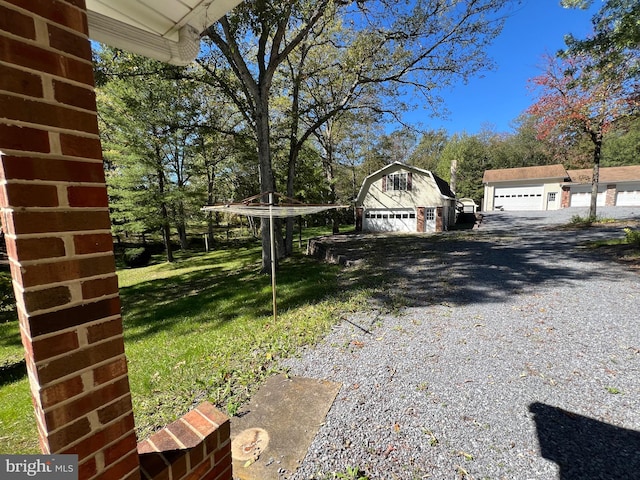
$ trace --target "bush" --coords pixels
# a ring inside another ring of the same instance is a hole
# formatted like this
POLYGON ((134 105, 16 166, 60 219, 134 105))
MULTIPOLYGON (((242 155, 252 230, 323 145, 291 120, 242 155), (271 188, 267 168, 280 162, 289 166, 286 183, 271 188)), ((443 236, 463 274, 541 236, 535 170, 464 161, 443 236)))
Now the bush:
POLYGON ((143 247, 137 248, 131 248, 125 249, 124 253, 123 258, 124 263, 129 267, 142 267, 148 265, 151 258, 151 252, 147 248, 143 247))
POLYGON ((626 228, 624 229, 626 241, 627 243, 636 247, 640 248, 640 230, 634 230, 630 228, 626 228))

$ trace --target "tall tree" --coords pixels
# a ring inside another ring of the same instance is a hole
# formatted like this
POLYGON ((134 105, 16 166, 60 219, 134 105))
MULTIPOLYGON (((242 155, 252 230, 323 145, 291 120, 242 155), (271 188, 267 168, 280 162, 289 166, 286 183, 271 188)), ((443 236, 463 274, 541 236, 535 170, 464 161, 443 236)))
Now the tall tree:
POLYGON ((186 241, 186 222, 191 213, 187 209, 195 183, 191 180, 195 170, 197 126, 202 117, 200 96, 196 95, 199 85, 176 80, 177 67, 169 67, 145 58, 104 47, 98 54, 97 68, 99 73, 98 104, 101 131, 106 149, 105 156, 110 167, 107 176, 117 230, 142 234, 152 231, 160 231, 164 240, 167 260, 172 262, 171 227, 175 228, 183 245, 186 241))
MULTIPOLYGON (((562 54, 571 56, 587 55, 595 59, 598 70, 603 73, 624 74, 628 78, 637 78, 640 73, 640 3, 636 0, 603 0, 602 6, 592 19, 593 29, 593 34, 586 38, 579 39, 570 34, 565 37, 567 48, 562 54), (612 70, 607 67, 612 64, 625 64, 625 68, 612 70)), ((569 8, 587 8, 593 4, 593 0, 561 0, 562 5, 569 8)))
MULTIPOLYGON (((627 116, 638 107, 637 99, 634 100, 634 86, 628 81, 623 73, 616 75, 611 71, 603 73, 598 59, 582 56, 560 58, 547 56, 545 73, 532 79, 532 83, 539 93, 538 101, 527 110, 536 118, 539 135, 544 138, 552 137, 560 141, 572 140, 576 135, 587 135, 593 146, 592 160, 593 164, 592 187, 589 217, 595 218, 601 156, 604 135, 616 122, 627 116)), ((620 68, 621 64, 612 64, 607 67, 615 71, 620 68)))
MULTIPOLYGON (((318 28, 330 17, 340 14, 355 34, 347 36, 348 42, 334 44, 342 52, 340 67, 344 78, 351 79, 350 91, 357 95, 365 86, 374 84, 388 94, 399 94, 413 88, 417 88, 428 102, 436 102, 437 88, 448 85, 457 77, 466 78, 488 64, 484 48, 499 33, 502 23, 497 12, 511 0, 469 0, 462 2, 443 2, 439 0, 420 0, 411 3, 401 0, 330 1, 287 0, 280 2, 247 1, 206 30, 204 34, 211 42, 212 50, 208 59, 202 59, 201 64, 235 102, 254 132, 257 145, 261 192, 273 191, 276 187, 272 161, 271 138, 274 76, 294 50, 301 48, 306 39, 319 34, 318 28)), ((263 254, 263 271, 270 264, 269 233, 268 222, 264 222, 262 232, 263 254)))

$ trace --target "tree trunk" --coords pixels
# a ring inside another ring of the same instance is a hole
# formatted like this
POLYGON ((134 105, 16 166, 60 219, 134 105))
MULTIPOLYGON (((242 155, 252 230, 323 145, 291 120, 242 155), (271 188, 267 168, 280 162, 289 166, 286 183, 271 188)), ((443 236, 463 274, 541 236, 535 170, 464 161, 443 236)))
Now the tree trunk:
POLYGON ((589 217, 590 221, 595 221, 597 213, 597 199, 599 183, 599 172, 601 155, 602 141, 602 134, 592 134, 592 140, 594 144, 593 165, 592 183, 590 204, 589 217))
MULTIPOLYGON (((259 170, 260 175, 261 201, 265 204, 269 202, 269 192, 275 192, 275 180, 272 168, 270 145, 270 137, 268 93, 264 92, 257 106, 256 127, 258 146, 259 170)), ((270 218, 261 218, 261 227, 262 261, 261 273, 269 273, 271 270, 271 251, 270 218)), ((278 243, 278 238, 281 245, 282 242, 281 233, 278 234, 279 230, 274 226, 274 242, 278 243)), ((275 260, 277 266, 277 254, 275 260)))
MULTIPOLYGON (((160 208, 162 229, 162 233, 164 241, 167 260, 169 262, 173 262, 174 260, 170 237, 170 224, 167 206, 164 200, 165 188, 165 184, 164 173, 159 164, 157 169, 158 183, 158 189, 160 200, 160 208)), ((161 157, 156 146, 157 159, 161 157)))

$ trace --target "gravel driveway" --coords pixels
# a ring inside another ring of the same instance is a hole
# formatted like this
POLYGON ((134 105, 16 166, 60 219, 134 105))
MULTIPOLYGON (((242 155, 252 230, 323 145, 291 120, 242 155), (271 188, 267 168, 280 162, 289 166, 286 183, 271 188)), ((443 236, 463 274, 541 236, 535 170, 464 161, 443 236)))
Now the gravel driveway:
MULTIPOLYGON (((384 252, 384 268, 396 275, 386 296, 402 309, 351 316, 335 327, 322 343, 285 362, 292 374, 341 382, 343 386, 304 461, 291 479, 327 479, 351 466, 372 479, 575 479, 640 479, 640 273, 603 258, 582 246, 590 238, 623 236, 622 225, 581 230, 557 228, 582 210, 567 209, 556 212, 489 212, 479 229, 460 235, 443 234, 438 238, 420 236, 383 239, 368 237, 354 239, 384 252)), ((601 215, 640 220, 640 207, 614 210, 600 209, 601 215)), ((357 247, 350 254, 363 255, 357 247)))

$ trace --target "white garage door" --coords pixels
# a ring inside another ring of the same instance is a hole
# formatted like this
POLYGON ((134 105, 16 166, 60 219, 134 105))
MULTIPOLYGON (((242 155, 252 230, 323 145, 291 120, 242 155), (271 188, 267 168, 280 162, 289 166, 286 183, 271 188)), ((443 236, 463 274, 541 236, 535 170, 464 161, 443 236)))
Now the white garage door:
POLYGON ((367 209, 364 213, 363 226, 363 230, 375 232, 415 232, 417 224, 416 221, 416 212, 412 209, 367 209))
MULTIPOLYGON (((589 207, 591 200, 591 185, 587 186, 571 186, 571 194, 570 207, 589 207)), ((606 200, 606 190, 603 190, 604 187, 600 187, 597 198, 597 206, 605 206, 606 200)))
POLYGON ((537 185, 533 186, 509 187, 495 187, 494 209, 510 210, 514 211, 521 210, 543 210, 543 192, 544 190, 542 185, 537 185))
POLYGON ((638 184, 634 184, 623 187, 619 187, 616 198, 616 206, 640 206, 640 183, 638 184))

